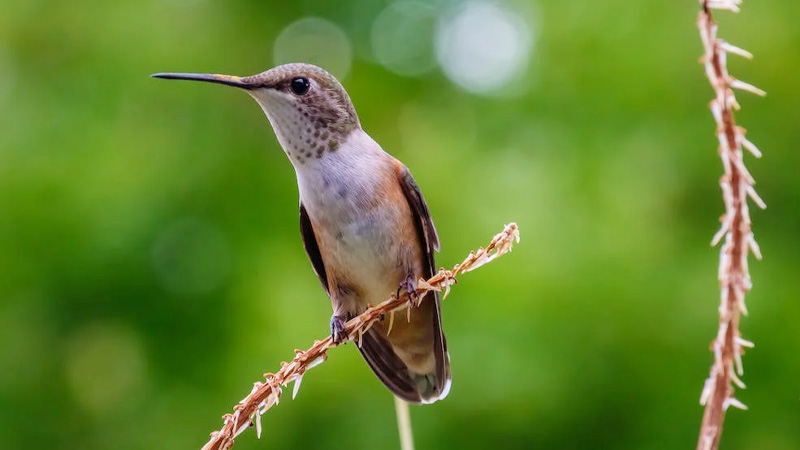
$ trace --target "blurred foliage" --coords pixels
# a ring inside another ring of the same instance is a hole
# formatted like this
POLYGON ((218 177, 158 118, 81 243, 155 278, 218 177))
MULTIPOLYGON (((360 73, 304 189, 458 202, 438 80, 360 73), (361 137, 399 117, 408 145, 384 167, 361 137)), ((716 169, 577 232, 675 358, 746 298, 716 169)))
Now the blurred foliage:
MULTIPOLYGON (((246 95, 217 86, 152 80, 147 75, 160 71, 205 71, 249 75, 273 66, 272 43, 283 28, 302 17, 319 16, 340 26, 353 43, 353 63, 345 82, 367 132, 412 169, 428 200, 444 245, 437 263, 449 266, 512 220, 519 223, 523 240, 512 255, 464 277, 443 306, 455 382, 447 401, 412 410, 418 448, 693 448, 700 422, 699 394, 712 359, 708 346, 717 329, 717 250, 708 246, 722 212, 714 124, 707 107, 712 93, 698 60, 701 48, 695 25, 697 2, 539 1, 532 10, 537 35, 521 91, 500 97, 470 95, 437 71, 409 79, 389 72, 370 58, 370 25, 387 2, 129 1, 80 1, 10 0, 0 6, 0 332, 0 441, 5 449, 198 449, 252 382, 327 331, 330 308, 302 250, 297 221, 297 193, 292 170, 258 107, 246 95)), ((800 448, 800 301, 800 180, 800 114, 797 85, 800 9, 795 1, 745 2, 742 14, 718 13, 723 38, 756 54, 753 62, 730 58, 731 73, 770 92, 765 100, 740 93, 739 121, 766 157, 747 161, 769 210, 753 211, 754 229, 766 260, 751 265, 754 284, 741 330, 757 347, 744 358, 748 389, 737 395, 751 410, 729 412, 722 444, 726 450, 800 448)), ((327 363, 307 375, 297 400, 285 400, 264 418, 264 438, 247 431, 235 448, 397 448, 392 400, 351 346, 335 350, 327 363)))

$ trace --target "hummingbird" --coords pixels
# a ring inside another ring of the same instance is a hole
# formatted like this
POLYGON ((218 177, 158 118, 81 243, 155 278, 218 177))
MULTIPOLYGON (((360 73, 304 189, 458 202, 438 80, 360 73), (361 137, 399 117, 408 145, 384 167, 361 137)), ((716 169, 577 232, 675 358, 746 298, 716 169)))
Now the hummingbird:
MULTIPOLYGON (((347 340, 344 322, 403 289, 411 300, 418 300, 416 280, 433 276, 435 272, 434 252, 439 250, 439 238, 426 202, 417 183, 406 166, 388 153, 364 131, 350 97, 339 81, 324 69, 310 64, 293 63, 278 66, 258 74, 244 77, 216 74, 178 73, 158 73, 151 76, 158 78, 209 82, 238 88, 246 92, 260 105, 295 171, 300 200, 299 211, 300 229, 304 247, 312 266, 331 302, 333 311, 330 323, 331 338, 337 344, 347 340)), ((451 381, 450 361, 442 325, 439 292, 430 291, 423 295, 433 297, 409 307, 408 320, 383 320, 372 327, 360 338, 359 351, 376 376, 393 394, 409 403, 432 403, 445 397, 449 392, 451 381)))

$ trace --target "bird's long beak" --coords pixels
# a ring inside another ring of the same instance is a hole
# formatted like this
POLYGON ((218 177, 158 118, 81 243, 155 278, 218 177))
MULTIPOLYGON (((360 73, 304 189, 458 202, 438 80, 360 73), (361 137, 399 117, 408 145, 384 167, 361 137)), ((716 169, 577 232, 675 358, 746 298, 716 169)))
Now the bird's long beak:
POLYGON ((257 87, 245 81, 245 78, 230 75, 214 74, 179 73, 178 73, 155 73, 150 76, 156 78, 170 79, 185 80, 200 81, 220 84, 237 87, 248 90, 253 89, 257 87))

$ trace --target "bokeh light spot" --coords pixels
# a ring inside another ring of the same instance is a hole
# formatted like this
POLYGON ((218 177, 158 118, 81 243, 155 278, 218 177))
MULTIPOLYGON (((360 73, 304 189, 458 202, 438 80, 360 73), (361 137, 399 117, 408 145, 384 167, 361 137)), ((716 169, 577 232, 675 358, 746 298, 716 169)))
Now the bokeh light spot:
POLYGON ((68 342, 66 356, 66 373, 69 385, 77 403, 87 411, 96 415, 103 415, 115 410, 139 396, 145 380, 146 361, 139 337, 133 330, 121 324, 106 323, 90 325, 78 331, 68 342))
POLYGON ((436 50, 438 61, 447 77, 469 92, 489 94, 513 88, 514 84, 509 82, 521 77, 527 67, 534 39, 530 25, 523 19, 523 15, 507 6, 485 1, 474 1, 463 4, 452 14, 447 16, 441 20, 437 31, 436 50))
POLYGON ((187 295, 196 295, 205 293, 216 288, 224 282, 230 271, 231 261, 229 248, 225 238, 218 230, 207 223, 194 219, 185 219, 174 224, 161 233, 153 247, 152 260, 154 269, 163 287, 173 293, 187 295))
POLYGON ((341 80, 347 76, 350 70, 352 62, 352 46, 350 40, 342 29, 334 23, 323 19, 310 17, 299 20, 285 27, 276 39, 274 46, 274 59, 276 64, 294 63, 301 62, 314 64, 323 68, 341 80))
POLYGON ((394 73, 406 76, 414 76, 423 74, 432 70, 435 65, 435 58, 433 44, 437 20, 437 13, 435 8, 429 4, 413 1, 394 2, 381 12, 373 23, 371 36, 373 55, 378 62, 394 73))

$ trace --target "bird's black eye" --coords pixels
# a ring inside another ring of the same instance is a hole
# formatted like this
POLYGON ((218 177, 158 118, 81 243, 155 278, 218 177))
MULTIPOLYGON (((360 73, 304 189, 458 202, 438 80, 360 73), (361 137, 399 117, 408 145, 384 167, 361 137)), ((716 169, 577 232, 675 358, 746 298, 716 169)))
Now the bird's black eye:
POLYGON ((310 87, 310 83, 307 77, 297 77, 292 79, 290 85, 291 89, 295 94, 300 95, 307 93, 310 87))

